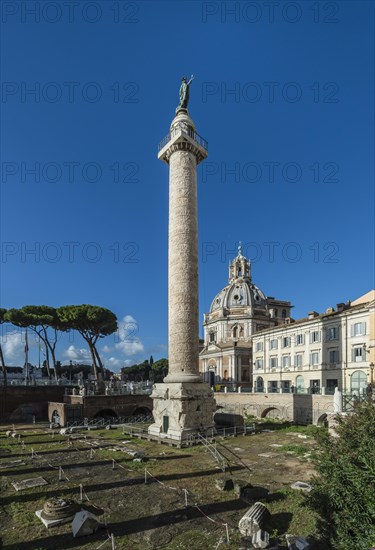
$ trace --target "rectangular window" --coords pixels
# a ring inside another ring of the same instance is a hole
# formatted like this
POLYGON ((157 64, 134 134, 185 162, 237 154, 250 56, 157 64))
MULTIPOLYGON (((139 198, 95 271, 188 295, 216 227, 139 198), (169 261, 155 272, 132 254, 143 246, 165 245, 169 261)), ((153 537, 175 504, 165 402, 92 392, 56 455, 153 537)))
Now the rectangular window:
POLYGON ((302 367, 303 361, 303 354, 298 354, 296 355, 295 356, 294 363, 295 367, 302 367))
POLYGON ((310 334, 310 343, 313 343, 320 342, 320 331, 312 331, 310 334))
POLYGON ((366 334, 366 323, 364 322, 358 322, 360 323, 356 323, 351 326, 351 336, 355 336, 364 335, 366 334))
POLYGON ((336 379, 327 379, 326 384, 326 394, 330 394, 330 395, 334 394, 335 387, 338 387, 338 380, 336 379))
POLYGON ((287 356, 283 356, 282 359, 282 364, 283 368, 289 368, 290 366, 290 357, 288 354, 287 356))
POLYGON ((278 389, 278 382, 276 381, 270 381, 269 384, 268 391, 271 393, 276 393, 278 389))
POLYGON ((278 343, 277 339, 272 339, 271 341, 270 339, 269 349, 272 350, 277 349, 278 347, 278 343))
POLYGON ((327 339, 331 341, 332 340, 337 340, 338 338, 338 327, 332 327, 327 330, 327 339))
POLYGON ((339 354, 338 350, 330 350, 329 353, 329 363, 331 364, 335 364, 339 362, 339 354))
POLYGON ((260 342, 256 342, 256 347, 255 345, 256 351, 256 352, 263 351, 263 342, 259 341, 260 342))
POLYGON ((260 359, 256 359, 255 364, 256 369, 263 369, 263 360, 261 357, 260 359))
POLYGON ((363 347, 354 347, 352 351, 352 361, 355 362, 360 362, 364 360, 364 352, 363 347))
POLYGON ((312 353, 311 354, 311 364, 315 366, 319 364, 319 354, 318 352, 314 352, 312 353))
POLYGON ((283 337, 282 342, 282 346, 283 348, 290 347, 291 343, 291 338, 289 337, 283 337))
POLYGON ((303 345, 304 343, 304 335, 302 334, 297 334, 296 337, 296 345, 303 345))
POLYGON ((271 357, 269 360, 269 366, 272 370, 272 368, 277 368, 278 364, 277 366, 277 357, 271 357))
POLYGON ((209 342, 211 342, 211 343, 216 341, 216 333, 212 332, 209 335, 209 342))

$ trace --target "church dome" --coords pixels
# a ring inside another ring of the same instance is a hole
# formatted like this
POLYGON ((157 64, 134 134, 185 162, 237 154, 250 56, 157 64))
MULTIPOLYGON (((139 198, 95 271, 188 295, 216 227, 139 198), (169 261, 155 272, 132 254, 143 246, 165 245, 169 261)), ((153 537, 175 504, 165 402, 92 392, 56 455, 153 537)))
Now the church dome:
POLYGON ((267 302, 266 297, 262 291, 251 281, 251 266, 250 261, 243 256, 240 243, 237 257, 229 264, 229 284, 220 291, 215 297, 210 308, 210 313, 223 308, 230 309, 240 307, 267 309, 267 302))

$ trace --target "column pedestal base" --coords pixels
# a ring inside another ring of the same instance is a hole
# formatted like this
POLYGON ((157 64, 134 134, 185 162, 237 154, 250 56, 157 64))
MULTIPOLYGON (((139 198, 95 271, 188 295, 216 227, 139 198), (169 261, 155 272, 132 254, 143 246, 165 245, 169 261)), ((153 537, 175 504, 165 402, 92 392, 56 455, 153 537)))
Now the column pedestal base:
POLYGON ((212 435, 214 431, 214 422, 213 417, 216 410, 216 404, 212 391, 206 383, 200 382, 192 383, 186 382, 165 383, 155 384, 152 392, 154 423, 149 426, 148 433, 161 438, 166 438, 182 442, 188 440, 190 435, 198 432, 208 435, 212 435))

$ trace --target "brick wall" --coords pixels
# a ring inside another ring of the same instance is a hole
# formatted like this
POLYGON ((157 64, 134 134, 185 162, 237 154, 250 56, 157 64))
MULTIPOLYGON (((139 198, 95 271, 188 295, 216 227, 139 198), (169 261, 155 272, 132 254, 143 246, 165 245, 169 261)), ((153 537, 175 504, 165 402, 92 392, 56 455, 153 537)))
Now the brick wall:
POLYGON ((0 421, 5 422, 9 421, 16 422, 32 422, 34 414, 37 420, 47 420, 48 401, 57 401, 62 402, 65 391, 65 388, 61 386, 6 386, 8 387, 0 386, 0 421))

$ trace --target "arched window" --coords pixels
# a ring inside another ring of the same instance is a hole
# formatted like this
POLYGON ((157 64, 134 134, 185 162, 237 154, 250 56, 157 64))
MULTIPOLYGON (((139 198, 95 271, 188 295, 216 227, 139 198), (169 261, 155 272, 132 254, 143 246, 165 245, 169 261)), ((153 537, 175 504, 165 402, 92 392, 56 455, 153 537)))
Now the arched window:
POLYGON ((236 326, 235 326, 232 331, 233 338, 237 338, 238 331, 238 327, 236 326))
POLYGON ((286 309, 283 309, 282 312, 282 318, 286 319, 285 318, 287 317, 287 313, 286 309))
POLYGON ((256 380, 256 392, 263 392, 264 390, 264 382, 263 378, 259 376, 256 380))
POLYGON ((354 393, 358 395, 362 395, 364 393, 367 386, 367 377, 366 373, 360 370, 357 370, 352 374, 351 379, 351 389, 352 393, 354 393))
POLYGON ((304 393, 304 381, 303 376, 300 375, 296 377, 296 393, 304 393))

